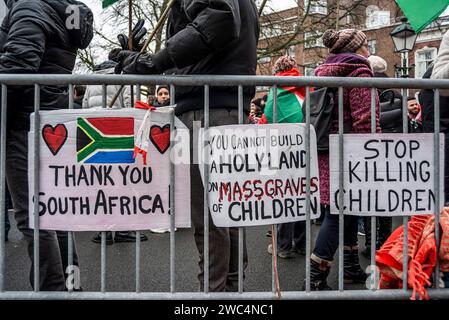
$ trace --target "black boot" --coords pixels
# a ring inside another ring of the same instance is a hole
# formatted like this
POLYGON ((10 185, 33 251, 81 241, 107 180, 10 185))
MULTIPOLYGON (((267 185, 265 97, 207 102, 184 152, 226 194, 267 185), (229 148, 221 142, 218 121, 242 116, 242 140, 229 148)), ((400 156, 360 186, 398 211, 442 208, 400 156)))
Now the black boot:
MULTIPOLYGON (((112 233, 111 231, 107 231, 106 234, 106 243, 107 245, 111 245, 113 244, 113 240, 112 233)), ((97 243, 101 243, 101 232, 98 232, 92 239, 93 242, 97 243)))
POLYGON ((358 252, 358 247, 346 247, 345 245, 344 252, 344 283, 365 283, 366 279, 367 279, 367 275, 360 266, 358 252))
MULTIPOLYGON (((330 272, 330 262, 319 258, 312 254, 311 260, 311 267, 310 276, 311 274, 310 283, 310 291, 320 291, 333 290, 327 283, 327 278, 330 272), (319 262, 315 260, 321 261, 319 262)), ((306 280, 304 280, 303 287, 303 291, 307 290, 306 289, 306 280)))
MULTIPOLYGON (((134 231, 117 231, 115 235, 115 242, 136 242, 136 232, 134 231)), ((140 240, 142 241, 146 241, 149 239, 142 233, 144 232, 140 232, 140 240)))

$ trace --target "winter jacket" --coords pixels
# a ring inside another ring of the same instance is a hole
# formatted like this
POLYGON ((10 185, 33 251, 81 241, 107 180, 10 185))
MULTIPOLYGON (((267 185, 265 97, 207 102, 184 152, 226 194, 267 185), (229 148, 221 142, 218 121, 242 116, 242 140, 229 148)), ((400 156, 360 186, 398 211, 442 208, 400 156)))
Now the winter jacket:
MULTIPOLYGON (((82 104, 82 108, 84 109, 88 108, 103 107, 103 85, 89 85, 86 89, 82 104)), ((119 97, 115 102, 113 107, 118 108, 127 108, 131 107, 130 85, 125 87, 119 97)), ((120 85, 108 85, 106 91, 106 105, 109 106, 109 104, 112 99, 121 87, 120 85)), ((114 74, 114 67, 109 69, 99 70, 94 73, 96 74, 114 74)))
MULTIPOLYGON (((93 36, 93 15, 90 9, 81 2, 73 0, 11 0, 6 2, 10 10, 4 19, 0 31, 0 73, 24 74, 70 74, 75 64, 77 50, 87 48, 93 36), (77 10, 68 10, 70 5, 76 6, 77 10), (80 21, 74 19, 79 11, 80 21)), ((34 111, 34 86, 8 86, 8 125, 10 129, 21 130, 29 130, 29 114, 34 111)), ((67 86, 40 86, 40 104, 41 110, 49 110, 67 108, 69 99, 67 86)))
MULTIPOLYGON (((343 119, 345 126, 351 128, 348 133, 371 133, 371 93, 369 88, 343 88, 343 119)), ((370 65, 367 59, 359 55, 351 53, 343 53, 339 54, 331 54, 322 65, 315 70, 315 75, 322 77, 373 77, 373 73, 370 65)), ((329 197, 329 152, 323 152, 318 154, 320 181, 320 193, 321 203, 328 205, 330 204, 329 197)), ((338 133, 338 108, 336 107, 333 111, 331 127, 331 133, 338 133)), ((380 132, 379 117, 379 102, 377 92, 376 93, 376 132, 380 132)), ((338 101, 338 93, 335 100, 338 101)))
MULTIPOLYGON (((449 79, 449 30, 444 35, 442 39, 437 57, 435 61, 433 71, 431 75, 431 79, 449 79)), ((440 89, 440 94, 444 96, 449 96, 449 90, 440 89)))
MULTIPOLYGON (((434 90, 422 89, 419 94, 419 101, 422 108, 422 112, 423 132, 434 132, 434 90)), ((440 95, 440 132, 449 133, 449 97, 440 95)), ((430 66, 423 76, 423 79, 429 79, 433 73, 434 67, 430 66)))
MULTIPOLYGON (((168 20, 166 48, 157 53, 154 58, 155 65, 160 66, 175 65, 173 69, 165 70, 165 74, 190 75, 255 75, 257 62, 256 53, 259 34, 259 21, 257 9, 253 0, 217 0, 213 1, 195 0, 177 0, 172 9, 168 20)), ((176 114, 203 108, 204 104, 204 87, 189 87, 179 86, 176 90, 176 114)), ((210 108, 238 108, 238 87, 210 87, 210 108)), ((250 101, 255 92, 255 87, 245 87, 243 103, 245 110, 249 112, 250 101)))

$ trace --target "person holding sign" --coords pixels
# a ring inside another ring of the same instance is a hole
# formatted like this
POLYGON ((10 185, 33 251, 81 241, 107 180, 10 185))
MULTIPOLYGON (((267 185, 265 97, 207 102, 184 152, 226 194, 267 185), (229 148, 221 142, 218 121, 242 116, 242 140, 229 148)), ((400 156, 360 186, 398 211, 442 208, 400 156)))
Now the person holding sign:
MULTIPOLYGON (((338 77, 374 77, 370 64, 367 59, 369 55, 367 37, 363 32, 355 29, 345 29, 340 31, 328 30, 323 34, 323 43, 329 50, 330 54, 324 63, 315 70, 315 76, 338 77)), ((327 277, 330 271, 330 266, 339 243, 338 237, 339 223, 338 215, 330 215, 329 174, 329 152, 318 153, 320 173, 320 199, 326 210, 324 221, 320 229, 311 258, 311 290, 329 290, 330 288, 327 284, 327 277)), ((349 133, 371 133, 371 94, 369 88, 343 88, 343 119, 345 124, 351 124, 349 133)), ((359 263, 357 234, 358 230, 358 216, 345 216, 344 237, 344 278, 346 282, 364 283, 367 277, 359 263)), ((331 133, 338 133, 338 108, 334 108, 331 126, 331 133)), ((380 133, 379 116, 379 104, 376 91, 376 131, 380 133)), ((338 102, 338 93, 334 100, 338 102)))
MULTIPOLYGON (((82 2, 71 0, 10 1, 6 1, 9 11, 2 24, 0 32, 0 72, 6 74, 71 74, 74 66, 78 49, 86 48, 93 37, 93 15, 90 9, 82 2)), ((23 234, 28 244, 28 251, 33 265, 34 232, 29 226, 28 200, 29 196, 28 179, 28 134, 30 122, 30 115, 34 110, 34 86, 8 86, 8 109, 6 159, 6 173, 8 185, 11 193, 18 228, 23 234)), ((39 258, 39 278, 38 289, 42 291, 66 291, 65 279, 68 257, 67 232, 39 230, 40 253, 39 258)), ((69 107, 69 99, 67 86, 40 86, 40 110, 54 110, 69 107)), ((73 248, 73 263, 77 266, 76 248, 73 248)), ((34 288, 33 266, 30 275, 31 284, 34 288)))
MULTIPOLYGON (((172 8, 168 20, 166 47, 155 54, 124 50, 111 52, 110 58, 119 63, 116 72, 144 74, 170 74, 181 75, 212 74, 255 75, 257 63, 257 47, 259 35, 259 19, 257 9, 253 0, 226 0, 204 1, 194 0, 186 1, 176 0, 172 8)), ((219 228, 215 226, 209 214, 209 291, 238 291, 238 228, 219 228)), ((238 123, 238 87, 210 87, 209 102, 210 109, 209 126, 216 126, 238 123)), ((204 265, 204 225, 203 187, 198 165, 191 163, 191 207, 192 219, 195 229, 195 240, 199 253, 199 271, 200 290, 203 290, 204 265)), ((204 122, 204 88, 181 86, 176 89, 175 101, 176 105, 175 113, 188 128, 193 131, 194 122, 204 122)), ((247 112, 255 92, 255 87, 244 87, 243 92, 243 105, 247 112)), ((191 155, 196 154, 198 141, 191 137, 191 155)), ((247 265, 246 245, 244 245, 244 267, 247 265)))
MULTIPOLYGON (((292 258, 294 253, 305 254, 305 221, 297 221, 297 222, 277 224, 277 255, 282 258, 292 258)), ((286 87, 277 89, 277 101, 278 123, 298 123, 303 122, 302 106, 307 90, 303 87, 299 88, 295 87, 286 87)), ((273 69, 274 76, 301 76, 294 58, 289 56, 282 56, 277 60, 273 69)), ((273 92, 271 89, 268 96, 266 107, 260 122, 273 123, 273 92)), ((268 252, 272 255, 272 245, 268 245, 268 252)))

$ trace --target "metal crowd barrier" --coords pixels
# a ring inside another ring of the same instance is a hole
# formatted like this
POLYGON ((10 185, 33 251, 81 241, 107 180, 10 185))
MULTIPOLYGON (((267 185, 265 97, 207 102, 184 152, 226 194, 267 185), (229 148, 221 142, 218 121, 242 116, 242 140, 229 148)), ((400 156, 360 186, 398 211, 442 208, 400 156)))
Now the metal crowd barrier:
MULTIPOLYGON (((1 110, 0 210, 0 299, 27 299, 32 300, 55 299, 59 300, 118 299, 179 300, 227 299, 231 300, 244 299, 277 299, 275 284, 274 267, 272 274, 272 292, 243 292, 243 227, 239 231, 239 260, 238 293, 225 292, 221 293, 209 292, 209 225, 208 214, 204 214, 204 292, 176 292, 174 214, 171 215, 170 238, 170 292, 141 292, 140 267, 140 233, 137 231, 136 252, 136 279, 135 292, 106 292, 106 232, 102 232, 101 245, 101 292, 73 292, 69 287, 68 292, 39 292, 39 216, 35 214, 34 247, 34 291, 5 291, 5 227, 5 167, 6 147, 7 87, 11 85, 26 85, 35 87, 35 159, 34 167, 36 173, 39 166, 39 134, 40 86, 45 85, 56 85, 67 86, 70 98, 68 107, 73 109, 73 85, 103 85, 103 107, 106 107, 106 91, 107 85, 148 85, 170 85, 170 104, 175 105, 175 88, 179 86, 204 86, 204 127, 209 129, 209 86, 231 86, 238 87, 238 101, 239 123, 243 125, 243 86, 271 86, 274 90, 274 109, 273 120, 277 122, 277 105, 276 96, 277 88, 283 86, 306 87, 306 102, 310 95, 310 87, 331 87, 338 88, 339 96, 338 106, 339 122, 339 144, 343 146, 343 88, 352 87, 371 88, 371 132, 376 133, 375 112, 375 89, 401 89, 404 98, 408 89, 434 89, 435 105, 434 145, 439 146, 440 116, 439 89, 449 89, 449 80, 350 78, 247 76, 208 76, 204 75, 192 76, 84 75, 20 75, 2 74, 0 78, 2 87, 1 110)), ((344 226, 343 206, 340 206, 339 220, 338 281, 338 291, 310 291, 311 222, 310 215, 310 104, 306 103, 306 155, 307 159, 306 176, 306 256, 305 260, 306 280, 306 290, 282 292, 282 299, 409 299, 412 293, 409 289, 378 290, 374 288, 367 290, 345 290, 343 278, 343 248, 344 226)), ((428 289, 429 297, 435 299, 449 299, 449 289, 440 288, 436 280, 433 288, 428 289)), ((371 217, 371 265, 375 265, 376 235, 376 217, 371 217)), ((408 217, 403 217, 404 233, 404 268, 407 269, 407 261, 408 217)), ((73 264, 73 234, 69 231, 68 244, 69 266, 73 264)), ((407 134, 407 100, 403 98, 403 132, 407 134)), ((343 148, 339 152, 340 178, 340 189, 343 189, 343 148)), ((434 189, 439 191, 439 166, 434 166, 434 189)), ((36 199, 39 192, 39 176, 35 175, 33 192, 36 199)), ((204 191, 204 213, 208 212, 208 193, 204 191)), ((171 207, 175 213, 174 188, 171 188, 171 207)), ((174 164, 172 162, 170 182, 174 185, 174 164)), ((440 159, 439 148, 434 148, 434 159, 440 159)), ((437 262, 434 279, 439 279, 439 263, 437 262)), ((439 228, 435 228, 436 244, 440 239, 439 228)), ((204 170, 204 186, 208 183, 208 171, 204 170)), ((435 204, 439 203, 440 192, 435 192, 435 204)), ((435 212, 435 225, 439 223, 439 212, 435 212)), ((403 281, 407 284, 407 272, 403 272, 403 281)), ((343 192, 340 192, 340 203, 343 203, 343 192)), ((36 201, 34 210, 38 213, 38 201, 36 201)), ((170 126, 174 127, 174 120, 172 115, 170 126)))

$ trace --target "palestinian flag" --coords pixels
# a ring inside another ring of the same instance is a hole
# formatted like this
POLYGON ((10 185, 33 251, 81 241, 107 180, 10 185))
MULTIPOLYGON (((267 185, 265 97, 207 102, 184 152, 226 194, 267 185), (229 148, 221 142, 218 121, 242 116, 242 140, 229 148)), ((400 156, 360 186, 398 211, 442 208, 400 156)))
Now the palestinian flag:
MULTIPOLYGON (((305 99, 305 88, 299 87, 278 87, 277 92, 277 123, 299 123, 303 122, 302 106, 305 99)), ((274 96, 273 89, 270 89, 264 112, 264 116, 262 122, 273 123, 273 100, 274 96)), ((301 76, 295 67, 294 69, 284 72, 277 73, 276 76, 301 76)))
POLYGON ((104 9, 113 4, 117 2, 118 1, 120 0, 102 0, 102 8, 104 9))
POLYGON ((134 151, 134 118, 129 117, 117 118, 109 117, 111 118, 77 118, 77 161, 80 163, 134 163, 133 153, 134 151))
POLYGON ((441 15, 442 12, 447 8, 449 4, 449 0, 432 0, 429 4, 429 1, 419 0, 396 0, 397 4, 401 9, 416 33, 418 33, 421 31, 429 24, 441 15))

